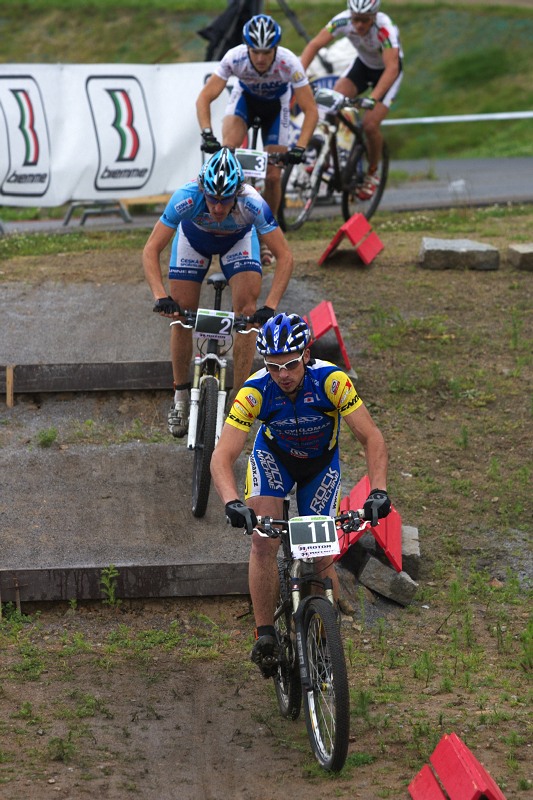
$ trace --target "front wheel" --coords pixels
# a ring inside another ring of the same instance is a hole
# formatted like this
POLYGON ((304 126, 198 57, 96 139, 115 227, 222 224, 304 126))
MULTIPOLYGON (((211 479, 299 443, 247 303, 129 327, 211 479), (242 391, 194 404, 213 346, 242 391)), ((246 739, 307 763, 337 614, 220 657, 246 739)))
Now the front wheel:
POLYGON ((214 376, 207 376, 202 381, 200 391, 196 437, 193 468, 192 491, 192 511, 195 517, 203 517, 206 511, 209 497, 211 479, 210 466, 211 457, 215 446, 218 392, 218 382, 214 376))
POLYGON ((281 715, 285 718, 293 720, 298 718, 300 711, 302 694, 298 662, 296 653, 294 625, 292 614, 291 599, 286 572, 282 564, 278 564, 280 595, 275 614, 275 620, 274 625, 281 653, 278 671, 274 676, 274 682, 276 694, 281 715))
POLYGON ((364 180, 368 172, 368 154, 365 146, 358 142, 352 149, 342 174, 342 211, 345 222, 356 213, 361 213, 368 221, 376 211, 381 200, 387 182, 389 167, 389 152, 386 142, 383 142, 382 153, 376 175, 379 181, 375 191, 370 199, 360 199, 358 195, 361 191, 364 180))
POLYGON ((309 217, 313 208, 322 184, 323 177, 326 167, 325 161, 323 160, 319 163, 315 163, 314 167, 308 164, 290 164, 286 166, 282 177, 281 192, 282 197, 278 212, 278 221, 283 231, 290 231, 299 229, 309 217))
POLYGON ((315 756, 322 767, 329 771, 340 771, 344 765, 347 756, 349 740, 349 686, 341 636, 333 607, 325 598, 315 597, 308 604, 305 611, 303 628, 304 638, 304 647, 307 655, 310 686, 304 692, 304 706, 307 731, 315 756))

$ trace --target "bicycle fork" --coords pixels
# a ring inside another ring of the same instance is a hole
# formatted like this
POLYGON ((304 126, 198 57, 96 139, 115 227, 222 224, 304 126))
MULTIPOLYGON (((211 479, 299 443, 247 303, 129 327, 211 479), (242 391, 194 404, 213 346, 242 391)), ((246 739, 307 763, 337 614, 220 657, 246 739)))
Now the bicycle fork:
MULTIPOLYGON (((295 626, 295 641, 302 689, 307 692, 313 690, 313 684, 310 676, 307 649, 303 626, 303 619, 308 602, 312 599, 312 596, 301 598, 301 588, 303 584, 314 579, 312 575, 302 575, 302 562, 297 560, 293 562, 291 569, 290 592, 291 590, 293 618, 295 626)), ((329 602, 334 603, 332 583, 330 579, 319 579, 325 590, 324 596, 329 602)))
POLYGON ((205 356, 195 356, 194 361, 194 367, 193 380, 190 395, 189 423, 188 428, 187 448, 193 450, 196 446, 196 438, 198 422, 200 391, 202 381, 207 377, 215 377, 218 384, 217 411, 215 442, 216 443, 220 437, 225 416, 224 413, 227 393, 225 386, 227 360, 214 353, 209 353, 205 356), (214 361, 218 368, 218 375, 212 375, 209 373, 202 374, 202 365, 209 360, 214 361))

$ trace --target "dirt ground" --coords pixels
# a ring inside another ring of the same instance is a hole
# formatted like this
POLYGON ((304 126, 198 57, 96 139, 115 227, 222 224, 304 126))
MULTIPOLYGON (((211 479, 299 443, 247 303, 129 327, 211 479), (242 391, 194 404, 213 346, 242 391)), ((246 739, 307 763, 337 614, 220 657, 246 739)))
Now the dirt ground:
MULTIPOLYGON (((423 555, 417 599, 408 609, 384 602, 362 588, 355 599, 357 611, 343 622, 352 698, 352 732, 347 766, 339 776, 324 776, 313 762, 302 719, 292 723, 280 719, 271 682, 264 681, 248 661, 253 623, 247 597, 149 600, 23 608, 27 620, 6 608, 0 633, 0 800, 48 797, 171 800, 279 800, 289 793, 312 800, 333 797, 367 800, 408 798, 407 786, 444 733, 454 731, 465 740, 511 799, 531 797, 531 724, 526 686, 531 664, 527 595, 532 581, 530 543, 531 415, 533 274, 514 270, 505 258, 508 241, 528 241, 528 219, 490 220, 475 238, 500 246, 502 265, 497 272, 448 271, 440 274, 419 269, 420 231, 397 233, 391 223, 379 232, 387 248, 370 269, 354 265, 352 253, 344 252, 326 268, 315 263, 328 240, 300 241, 294 245, 297 277, 333 302, 359 377, 357 387, 385 436, 390 450, 390 493, 406 524, 419 527, 423 555)), ((141 273, 132 271, 132 252, 114 251, 57 257, 19 258, 2 265, 3 281, 55 281, 66 291, 70 282, 142 282, 141 273)), ((0 408, 1 446, 35 446, 35 432, 59 417, 56 397, 20 398, 16 422, 5 407, 0 408)), ((352 486, 365 469, 361 452, 342 439, 345 486, 352 486)), ((126 409, 150 431, 165 424, 151 405, 130 397, 126 409)), ((60 413, 65 419, 91 397, 62 397, 60 413)), ((114 414, 124 398, 99 398, 100 415, 114 414)), ((68 432, 56 446, 68 445, 68 432)))

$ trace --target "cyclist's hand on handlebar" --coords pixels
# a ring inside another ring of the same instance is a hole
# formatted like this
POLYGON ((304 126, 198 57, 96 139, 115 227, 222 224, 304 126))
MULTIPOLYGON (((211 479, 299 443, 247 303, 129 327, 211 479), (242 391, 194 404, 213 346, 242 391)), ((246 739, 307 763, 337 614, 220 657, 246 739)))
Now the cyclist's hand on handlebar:
POLYGON ((201 134, 203 142, 202 141, 201 150, 208 154, 213 154, 217 152, 221 149, 221 145, 214 135, 211 129, 204 129, 201 134))
POLYGON ((365 97, 358 100, 358 105, 362 108, 368 110, 372 110, 375 106, 377 101, 371 97, 365 97))
POLYGON ((363 506, 365 519, 369 520, 374 527, 378 522, 378 519, 382 519, 388 515, 391 509, 391 502, 386 491, 379 489, 373 489, 370 493, 363 506))
POLYGON ((166 296, 168 297, 158 299, 153 307, 153 311, 157 313, 167 314, 169 315, 182 313, 179 305, 175 302, 171 296, 166 296))
POLYGON ((284 159, 287 164, 300 164, 304 160, 305 152, 305 148, 298 146, 292 146, 285 155, 285 159, 284 159))
POLYGON ((225 508, 226 517, 233 527, 240 528, 246 528, 247 533, 252 533, 253 529, 257 524, 257 517, 254 511, 243 503, 238 499, 226 503, 225 508))
POLYGON ((254 321, 262 325, 266 323, 275 313, 275 309, 265 305, 258 309, 257 309, 254 315, 254 321))

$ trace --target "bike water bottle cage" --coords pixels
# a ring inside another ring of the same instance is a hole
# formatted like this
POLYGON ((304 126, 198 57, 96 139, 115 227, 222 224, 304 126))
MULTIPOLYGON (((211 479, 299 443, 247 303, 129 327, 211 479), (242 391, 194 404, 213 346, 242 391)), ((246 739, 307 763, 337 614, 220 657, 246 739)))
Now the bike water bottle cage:
POLYGON ((243 43, 255 51, 268 51, 275 47, 279 42, 281 38, 281 27, 269 16, 262 13, 251 18, 243 27, 243 43))
POLYGON ((256 348, 263 357, 269 355, 279 355, 294 352, 302 353, 307 346, 311 337, 308 325, 298 314, 288 314, 280 313, 268 320, 263 326, 257 336, 256 348))
POLYGON ((347 6, 349 11, 353 14, 370 15, 376 14, 380 8, 381 0, 348 0, 347 6))
POLYGON ((219 203, 221 198, 234 198, 244 180, 244 174, 241 166, 234 154, 226 146, 212 156, 204 164, 198 176, 198 182, 206 194, 216 197, 219 203))

